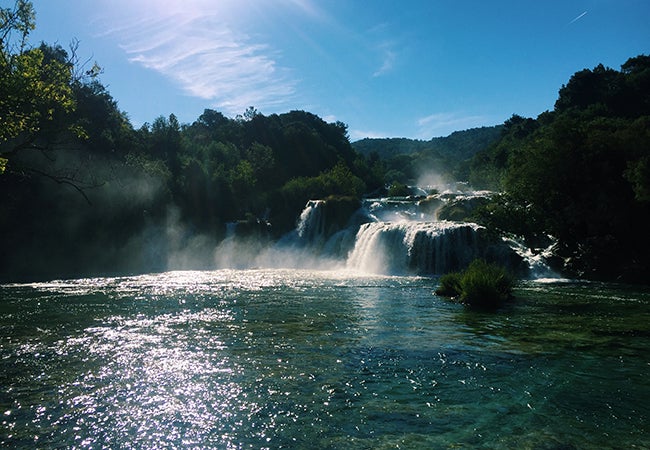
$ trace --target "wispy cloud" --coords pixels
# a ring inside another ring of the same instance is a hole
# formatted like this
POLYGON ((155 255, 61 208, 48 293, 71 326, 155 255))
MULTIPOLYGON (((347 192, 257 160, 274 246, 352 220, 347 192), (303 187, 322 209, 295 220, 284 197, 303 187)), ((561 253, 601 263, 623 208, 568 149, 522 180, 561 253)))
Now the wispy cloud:
POLYGON ((572 20, 567 24, 570 25, 576 22, 585 16, 589 12, 585 11, 579 15, 572 20))
POLYGON ((487 117, 478 115, 464 115, 453 113, 437 113, 421 118, 417 120, 418 132, 418 138, 423 139, 430 139, 434 137, 446 136, 455 131, 459 131, 471 128, 488 125, 489 120, 487 117))
POLYGON ((390 22, 380 22, 365 31, 364 36, 367 40, 364 45, 366 45, 374 56, 378 56, 379 64, 376 70, 371 74, 374 78, 382 76, 392 71, 396 66, 398 55, 397 50, 399 37, 396 37, 396 32, 392 30, 390 22))
POLYGON ((391 50, 384 50, 383 55, 382 65, 373 73, 373 77, 378 77, 383 75, 389 72, 393 69, 396 59, 397 54, 391 50))
POLYGON ((241 113, 250 105, 259 109, 279 107, 294 95, 297 83, 289 69, 280 66, 277 61, 278 54, 267 44, 253 41, 249 36, 233 30, 230 24, 221 19, 218 9, 210 8, 205 2, 188 2, 183 9, 177 8, 164 11, 157 7, 155 16, 141 17, 110 31, 109 35, 116 37, 131 61, 162 74, 175 82, 189 95, 208 100, 211 105, 231 114, 241 113))

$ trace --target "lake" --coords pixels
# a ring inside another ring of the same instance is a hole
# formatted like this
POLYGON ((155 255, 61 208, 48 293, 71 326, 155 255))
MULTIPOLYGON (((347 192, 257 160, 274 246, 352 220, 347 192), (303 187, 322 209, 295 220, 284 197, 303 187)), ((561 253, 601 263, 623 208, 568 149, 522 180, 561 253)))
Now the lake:
POLYGON ((496 313, 474 312, 434 295, 437 277, 356 276, 347 271, 275 270, 176 271, 131 277, 83 279, 0 286, 0 446, 14 448, 220 448, 329 448, 333 449, 430 448, 543 449, 650 448, 650 289, 599 283, 526 281, 517 285, 514 302, 496 313))

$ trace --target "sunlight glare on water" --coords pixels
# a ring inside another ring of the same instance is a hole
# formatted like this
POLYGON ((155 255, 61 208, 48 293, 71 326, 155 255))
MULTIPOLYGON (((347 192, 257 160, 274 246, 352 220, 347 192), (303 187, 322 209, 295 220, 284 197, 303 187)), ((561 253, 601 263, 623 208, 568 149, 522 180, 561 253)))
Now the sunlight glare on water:
POLYGON ((225 271, 175 272, 134 277, 90 279, 0 286, 1 368, 0 401, 1 445, 14 448, 53 447, 82 448, 445 448, 451 446, 478 448, 557 448, 648 447, 647 431, 650 369, 648 292, 597 285, 529 282, 518 287, 516 304, 496 314, 475 313, 433 295, 435 278, 352 276, 347 272, 272 270, 225 271))

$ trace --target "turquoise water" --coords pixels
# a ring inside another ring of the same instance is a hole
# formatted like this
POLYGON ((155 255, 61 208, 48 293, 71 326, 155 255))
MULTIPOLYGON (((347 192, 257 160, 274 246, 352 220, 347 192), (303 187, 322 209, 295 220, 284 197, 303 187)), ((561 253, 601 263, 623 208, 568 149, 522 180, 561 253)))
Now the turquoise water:
POLYGON ((175 272, 134 277, 77 280, 0 286, 0 446, 11 448, 333 448, 375 449, 382 448, 532 448, 537 449, 650 448, 650 291, 629 287, 597 284, 525 282, 516 289, 516 302, 495 314, 472 312, 434 295, 436 279, 409 277, 355 277, 342 272, 264 270, 224 271, 209 272, 175 272))

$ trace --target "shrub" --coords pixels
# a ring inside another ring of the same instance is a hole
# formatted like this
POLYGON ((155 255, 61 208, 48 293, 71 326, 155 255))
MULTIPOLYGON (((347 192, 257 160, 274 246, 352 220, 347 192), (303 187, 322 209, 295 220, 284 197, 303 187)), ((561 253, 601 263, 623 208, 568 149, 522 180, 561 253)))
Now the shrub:
POLYGON ((388 188, 388 197, 405 197, 411 195, 411 189, 405 184, 399 182, 395 182, 388 188))
POLYGON ((447 274, 440 278, 440 285, 435 294, 456 297, 461 302, 471 307, 486 309, 493 309, 498 307, 511 297, 514 280, 512 276, 502 267, 477 259, 472 262, 464 272, 447 274))
POLYGON ((461 289, 460 285, 462 274, 458 272, 454 272, 443 275, 440 279, 440 283, 438 287, 435 292, 438 295, 448 297, 458 297, 461 293, 461 289))

